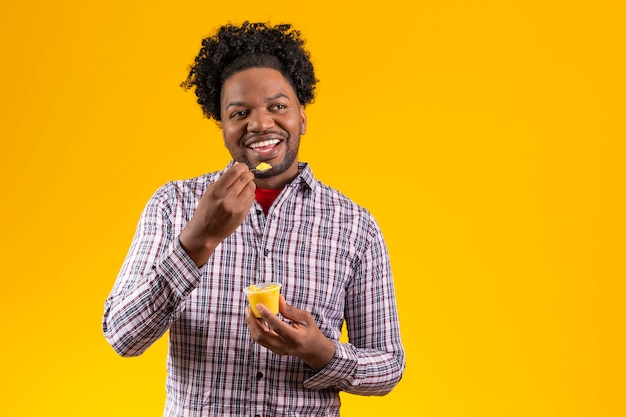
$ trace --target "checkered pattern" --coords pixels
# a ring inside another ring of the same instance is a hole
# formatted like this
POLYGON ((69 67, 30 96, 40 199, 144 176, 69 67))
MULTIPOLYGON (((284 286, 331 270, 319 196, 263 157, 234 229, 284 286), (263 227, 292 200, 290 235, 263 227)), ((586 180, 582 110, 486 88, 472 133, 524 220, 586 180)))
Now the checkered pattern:
POLYGON ((130 250, 105 305, 103 328, 107 340, 121 356, 138 356, 169 330, 167 394, 164 416, 339 416, 339 391, 368 395, 384 395, 397 384, 406 365, 400 337, 392 278, 387 250, 377 223, 370 214, 337 191, 315 180, 308 164, 301 163, 299 176, 281 192, 266 217, 255 201, 242 225, 219 245, 207 263, 198 269, 181 247, 177 237, 190 219, 206 187, 222 175, 222 171, 187 180, 171 182, 157 190, 142 213, 130 250), (255 343, 250 336, 244 320, 245 299, 242 289, 254 282, 276 281, 283 284, 282 292, 288 303, 311 312, 322 332, 336 344, 335 356, 327 367, 316 372, 295 357, 279 356, 255 343), (339 343, 342 325, 348 329, 349 343, 339 343))

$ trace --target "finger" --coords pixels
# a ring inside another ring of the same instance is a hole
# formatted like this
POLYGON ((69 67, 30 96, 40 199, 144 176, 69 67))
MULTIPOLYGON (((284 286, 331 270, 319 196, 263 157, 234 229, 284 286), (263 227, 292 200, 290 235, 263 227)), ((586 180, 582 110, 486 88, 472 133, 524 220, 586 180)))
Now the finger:
POLYGON ((288 327, 283 321, 269 310, 265 305, 261 304, 257 304, 257 308, 268 329, 278 335, 282 335, 288 327))
POLYGON ((259 319, 254 315, 250 307, 248 305, 245 309, 245 320, 248 327, 250 333, 253 339, 258 342, 262 337, 266 330, 259 319))
POLYGON ((241 172, 238 176, 234 178, 233 182, 229 185, 227 189, 230 194, 237 196, 242 196, 246 195, 250 196, 254 196, 254 192, 256 188, 254 181, 254 174, 246 169, 241 172))
POLYGON ((254 182, 254 175, 248 170, 243 168, 244 164, 240 164, 230 168, 214 183, 210 185, 205 194, 212 196, 215 200, 224 202, 228 210, 239 211, 247 211, 254 201, 256 186, 254 182))
POLYGON ((254 181, 254 174, 248 173, 243 175, 241 180, 242 186, 237 195, 239 196, 243 196, 247 194, 253 197, 255 196, 256 184, 254 181), (252 176, 246 179, 250 175, 252 176))
POLYGON ((293 306, 288 304, 282 295, 280 295, 279 304, 279 310, 283 317, 288 319, 295 323, 306 325, 309 321, 309 314, 305 311, 299 309, 293 306))
POLYGON ((247 174, 251 174, 248 176, 254 179, 254 174, 251 173, 246 165, 239 163, 234 163, 236 164, 225 171, 217 181, 225 188, 229 188, 235 184, 239 180, 242 175, 247 174))

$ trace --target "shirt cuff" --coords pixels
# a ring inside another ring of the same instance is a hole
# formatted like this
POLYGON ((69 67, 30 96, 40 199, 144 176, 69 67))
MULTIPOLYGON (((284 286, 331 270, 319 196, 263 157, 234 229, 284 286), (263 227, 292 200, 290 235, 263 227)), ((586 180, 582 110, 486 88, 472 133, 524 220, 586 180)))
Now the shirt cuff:
POLYGON ((165 277, 173 290, 182 298, 186 297, 192 291, 199 285, 203 270, 206 268, 206 264, 199 268, 189 256, 180 243, 179 239, 176 238, 166 253, 164 253, 157 267, 157 274, 165 277))
POLYGON ((316 373, 311 377, 304 381, 304 387, 308 389, 322 389, 333 388, 343 390, 349 387, 359 385, 362 378, 358 374, 358 358, 355 350, 352 345, 338 342, 333 340, 335 347, 335 352, 333 357, 327 366, 316 373))

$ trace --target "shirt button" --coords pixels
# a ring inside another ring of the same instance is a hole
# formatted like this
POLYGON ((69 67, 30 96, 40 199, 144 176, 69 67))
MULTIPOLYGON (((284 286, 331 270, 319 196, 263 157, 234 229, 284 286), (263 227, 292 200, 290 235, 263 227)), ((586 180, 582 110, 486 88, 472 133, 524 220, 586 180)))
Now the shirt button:
POLYGON ((264 252, 264 256, 266 256, 266 258, 269 254, 269 249, 265 249, 264 252))
POLYGON ((256 210, 256 214, 259 215, 263 214, 262 213, 262 210, 256 210))
POLYGON ((263 373, 259 371, 259 372, 256 373, 256 379, 259 380, 263 378, 263 373))

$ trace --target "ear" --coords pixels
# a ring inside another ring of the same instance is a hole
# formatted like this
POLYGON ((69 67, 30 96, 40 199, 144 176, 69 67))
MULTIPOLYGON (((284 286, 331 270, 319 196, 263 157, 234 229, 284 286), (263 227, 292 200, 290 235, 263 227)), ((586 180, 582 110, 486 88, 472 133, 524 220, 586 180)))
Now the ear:
POLYGON ((303 135, 306 133, 307 119, 304 105, 300 105, 300 115, 301 119, 300 126, 300 134, 303 135))

